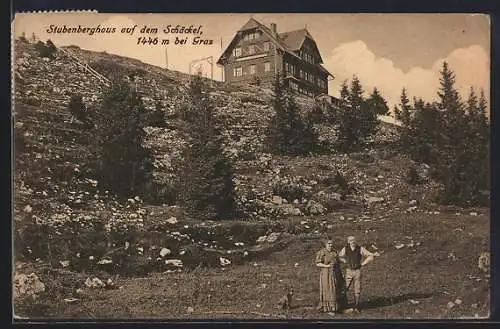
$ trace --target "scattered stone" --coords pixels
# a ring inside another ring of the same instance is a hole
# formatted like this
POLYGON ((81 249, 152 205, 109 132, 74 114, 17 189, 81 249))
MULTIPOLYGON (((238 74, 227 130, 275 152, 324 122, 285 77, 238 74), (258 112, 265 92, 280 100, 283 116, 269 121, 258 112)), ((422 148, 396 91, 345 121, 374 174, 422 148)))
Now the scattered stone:
POLYGON ((326 208, 320 203, 310 199, 306 206, 306 211, 311 215, 320 215, 325 213, 326 212, 326 208))
POLYGON ((165 221, 170 224, 174 224, 178 223, 178 221, 176 217, 171 217, 165 221))
POLYGON ((470 214, 468 215, 473 216, 478 216, 478 213, 476 212, 470 212, 470 214))
POLYGON ((417 200, 414 199, 410 201, 409 204, 411 206, 416 205, 417 204, 417 200))
POLYGON ((32 207, 30 205, 26 205, 24 208, 24 211, 28 213, 31 213, 32 211, 32 207))
POLYGON ((417 211, 417 206, 413 206, 411 207, 410 207, 405 211, 408 212, 410 213, 415 211, 416 209, 417 211))
POLYGON ((90 288, 99 288, 104 287, 106 286, 104 282, 101 282, 103 281, 96 277, 95 277, 91 279, 89 278, 91 277, 87 278, 85 282, 85 286, 89 287, 90 288))
POLYGON ((448 309, 452 309, 455 305, 451 300, 449 303, 448 301, 447 307, 448 309))
POLYGON ((60 263, 62 267, 66 267, 69 266, 70 262, 71 261, 66 260, 64 261, 60 261, 60 263))
POLYGON ((15 274, 13 280, 13 297, 16 298, 24 296, 31 296, 35 297, 40 293, 45 291, 45 283, 41 282, 39 278, 34 272, 28 275, 24 274, 15 274))
POLYGON ((168 259, 170 260, 165 260, 165 264, 168 265, 172 265, 178 267, 182 267, 183 265, 182 260, 174 259, 168 259))
POLYGON ((279 196, 274 195, 272 198, 272 203, 276 204, 277 205, 282 205, 283 203, 283 199, 279 196))
POLYGON ((420 303, 420 301, 411 299, 409 299, 409 302, 414 305, 416 305, 420 303))
POLYGON ((221 266, 226 266, 231 264, 231 261, 225 258, 221 257, 219 258, 221 266))
POLYGON ((395 245, 395 248, 399 250, 400 249, 404 247, 405 245, 401 243, 397 243, 399 244, 395 245))
POLYGON ((160 252, 160 256, 163 257, 164 257, 170 254, 171 252, 171 250, 167 248, 162 248, 160 252))
POLYGON ((256 242, 258 243, 262 243, 266 241, 268 237, 266 236, 260 236, 257 240, 256 242))
POLYGON ((370 197, 365 197, 365 199, 366 201, 369 206, 377 203, 381 203, 385 201, 385 199, 381 197, 377 197, 369 196, 370 197))
POLYGON ((101 260, 97 263, 101 265, 108 264, 114 263, 113 262, 112 260, 108 258, 105 258, 101 260))
POLYGON ((188 307, 187 308, 187 313, 193 313, 194 312, 194 308, 190 306, 188 307))
POLYGON ((274 242, 280 237, 281 233, 275 232, 271 233, 267 238, 267 242, 272 243, 274 242))
POLYGON ((461 305, 462 304, 462 300, 460 298, 456 298, 458 299, 455 299, 454 303, 457 305, 461 305))

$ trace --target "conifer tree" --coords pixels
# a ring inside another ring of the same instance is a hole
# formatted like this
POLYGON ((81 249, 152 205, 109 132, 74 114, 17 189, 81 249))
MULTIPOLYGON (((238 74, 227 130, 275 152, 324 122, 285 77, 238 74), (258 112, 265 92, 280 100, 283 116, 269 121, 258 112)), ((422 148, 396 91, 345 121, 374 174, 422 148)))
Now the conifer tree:
POLYGON ((374 111, 376 115, 387 115, 389 112, 389 108, 386 101, 382 96, 376 87, 375 86, 372 93, 370 96, 367 101, 368 105, 371 109, 373 111, 374 111))
POLYGON ((275 78, 273 106, 275 113, 271 119, 267 128, 266 141, 269 148, 272 153, 284 155, 305 155, 316 151, 318 140, 310 120, 305 120, 301 117, 298 105, 293 96, 285 87, 283 81, 282 75, 279 71, 275 78))
POLYGON ((403 88, 401 92, 399 108, 395 106, 395 115, 396 119, 401 123, 400 136, 400 145, 403 150, 407 150, 410 146, 411 141, 410 140, 410 134, 412 115, 412 109, 407 94, 406 88, 403 88))
POLYGON ((222 138, 213 111, 212 105, 208 97, 203 91, 203 84, 201 78, 197 76, 192 81, 190 87, 190 103, 185 117, 186 123, 186 131, 190 138, 189 144, 182 153, 182 159, 178 174, 179 198, 181 205, 188 216, 205 220, 222 219, 229 219, 235 214, 236 208, 232 166, 223 153, 223 147, 222 138))
POLYGON ((129 84, 123 80, 114 80, 108 91, 104 94, 99 111, 99 121, 94 130, 94 148, 98 162, 97 167, 98 180, 103 189, 107 189, 125 197, 133 196, 142 191, 144 184, 151 179, 152 165, 152 157, 149 151, 142 146, 145 135, 143 128, 145 126, 144 117, 145 108, 140 96, 130 88, 129 84))
POLYGON ((343 151, 352 151, 357 149, 376 131, 378 124, 377 111, 384 112, 388 109, 385 101, 381 96, 379 92, 375 89, 373 94, 368 99, 364 99, 363 95, 364 91, 360 81, 357 76, 353 76, 349 89, 346 81, 343 82, 340 93, 341 95, 341 105, 339 113, 339 148, 343 151))
POLYGON ((484 165, 488 158, 480 159, 484 154, 481 139, 477 137, 478 133, 478 126, 475 122, 478 116, 479 110, 475 93, 470 94, 466 105, 462 104, 460 97, 454 86, 455 82, 455 75, 449 68, 446 62, 444 62, 440 81, 441 86, 438 95, 440 99, 439 106, 443 116, 442 137, 441 146, 442 154, 439 158, 437 166, 443 180, 444 188, 441 196, 444 203, 461 204, 470 204, 476 202, 479 193, 481 177, 487 169, 484 165))

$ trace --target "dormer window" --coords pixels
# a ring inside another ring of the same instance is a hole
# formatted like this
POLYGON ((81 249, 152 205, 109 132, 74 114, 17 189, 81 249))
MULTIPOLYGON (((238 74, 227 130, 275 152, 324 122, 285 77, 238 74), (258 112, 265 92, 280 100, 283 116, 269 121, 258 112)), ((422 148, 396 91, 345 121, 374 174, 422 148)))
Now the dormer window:
POLYGON ((239 47, 235 48, 234 47, 233 54, 236 58, 237 57, 241 56, 242 53, 242 49, 239 47))
POLYGON ((249 41, 257 39, 259 37, 259 33, 257 32, 251 32, 253 33, 249 33, 244 36, 244 40, 249 41))
POLYGON ((270 43, 271 42, 267 41, 265 43, 264 41, 263 47, 266 52, 270 50, 270 43))
POLYGON ((248 49, 248 53, 250 54, 254 54, 255 52, 255 45, 249 45, 248 49))

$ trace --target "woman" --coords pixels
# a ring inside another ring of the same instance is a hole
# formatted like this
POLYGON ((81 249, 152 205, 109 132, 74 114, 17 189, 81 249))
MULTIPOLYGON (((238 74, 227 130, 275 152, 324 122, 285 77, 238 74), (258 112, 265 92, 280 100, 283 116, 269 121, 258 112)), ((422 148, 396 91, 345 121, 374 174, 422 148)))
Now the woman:
POLYGON ((337 254, 333 249, 333 242, 329 238, 325 243, 324 248, 317 252, 315 262, 317 267, 320 267, 320 275, 319 282, 320 298, 319 309, 324 312, 337 312, 339 308, 338 309, 337 297, 338 299, 336 288, 337 278, 334 272, 334 267, 338 266, 337 254))

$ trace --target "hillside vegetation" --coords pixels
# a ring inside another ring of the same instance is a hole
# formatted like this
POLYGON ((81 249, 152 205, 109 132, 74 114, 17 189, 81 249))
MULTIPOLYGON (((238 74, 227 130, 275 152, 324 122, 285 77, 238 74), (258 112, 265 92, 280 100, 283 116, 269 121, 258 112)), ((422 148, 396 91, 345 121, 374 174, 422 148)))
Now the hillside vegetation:
MULTIPOLYGON (((489 315, 489 280, 477 267, 477 256, 488 248, 489 212, 488 207, 440 205, 437 201, 444 184, 432 175, 433 166, 414 161, 397 147, 401 133, 397 127, 382 123, 376 134, 360 147, 345 153, 334 148, 338 132, 337 124, 328 120, 315 122, 313 128, 322 147, 316 154, 276 155, 267 150, 266 129, 274 115, 272 90, 252 86, 230 87, 216 81, 204 81, 203 95, 212 105, 223 156, 231 163, 236 209, 234 217, 224 220, 187 215, 178 200, 179 167, 187 145, 192 145, 185 115, 191 103, 189 76, 149 65, 133 59, 71 47, 66 49, 112 82, 127 77, 140 102, 145 121, 143 147, 151 156, 151 179, 132 194, 124 196, 103 187, 96 170, 101 159, 96 151, 96 124, 105 132, 104 119, 111 117, 99 110, 110 89, 103 80, 77 64, 64 52, 56 50, 43 58, 34 45, 16 39, 14 60, 15 188, 14 192, 15 314, 28 317, 103 318, 265 317, 310 318, 329 317, 315 311, 318 292, 317 271, 312 262, 324 236, 331 236, 340 250, 347 235, 355 234, 366 248, 381 254, 365 271, 362 298, 366 310, 355 318, 415 318, 483 317, 489 315), (286 314, 274 309, 274 304, 289 285, 295 288, 296 306, 286 314)), ((310 118, 315 105, 310 100, 296 98, 300 116, 310 118)))

